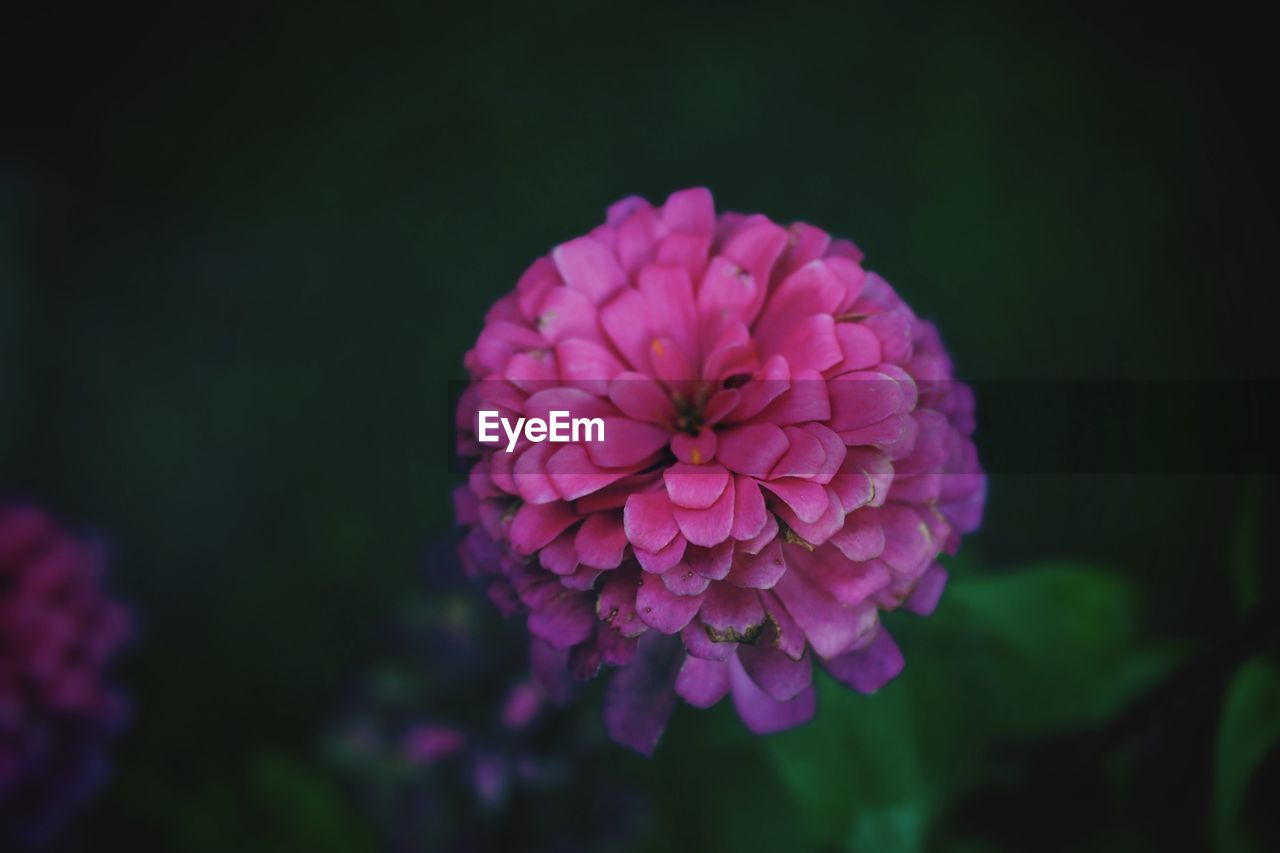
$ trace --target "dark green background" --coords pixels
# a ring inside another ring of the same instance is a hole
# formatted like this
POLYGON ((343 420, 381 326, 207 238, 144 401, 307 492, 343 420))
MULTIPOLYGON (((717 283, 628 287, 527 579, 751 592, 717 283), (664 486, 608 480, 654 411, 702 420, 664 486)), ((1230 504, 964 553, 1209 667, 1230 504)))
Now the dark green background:
MULTIPOLYGON (((35 499, 114 542, 113 586, 135 606, 141 631, 121 670, 138 706, 112 785, 65 840, 69 850, 111 837, 145 849, 313 849, 368 839, 315 755, 315 743, 398 599, 413 588, 424 543, 451 530, 448 389, 489 305, 539 253, 597 223, 615 198, 706 184, 722 206, 811 222, 852 238, 919 313, 937 320, 963 375, 981 378, 1275 378, 1275 100, 1265 27, 1235 9, 1126 16, 1103 7, 1028 8, 1012 2, 940 9, 750 3, 483 6, 462 12, 391 2, 377 7, 232 5, 211 11, 62 5, 17 13, 0 37, 7 94, 0 164, 0 491, 35 499)), ((1208 844, 1220 688, 1241 656, 1231 555, 1258 479, 1180 474, 1080 476, 1047 460, 1043 474, 995 476, 984 530, 966 547, 966 568, 975 578, 1049 560, 1092 565, 1135 590, 1133 641, 1180 648, 1172 668, 1208 648, 1231 652, 1175 701, 1174 728, 1150 733, 1130 790, 1076 815, 1063 773, 1022 752, 1031 795, 1016 801, 995 766, 976 775, 977 804, 948 799, 932 841, 972 835, 1014 848, 1095 838, 1208 844)), ((661 790, 720 759, 700 736, 707 716, 682 709, 654 766, 632 770, 661 790)), ((732 787, 706 810, 666 808, 657 834, 678 844, 719 846, 722 826, 784 819, 733 804, 732 787)), ((857 766, 822 776, 786 775, 792 796, 818 801, 857 766)), ((1163 422, 1162 440, 1199 447, 1215 438, 1163 422)))

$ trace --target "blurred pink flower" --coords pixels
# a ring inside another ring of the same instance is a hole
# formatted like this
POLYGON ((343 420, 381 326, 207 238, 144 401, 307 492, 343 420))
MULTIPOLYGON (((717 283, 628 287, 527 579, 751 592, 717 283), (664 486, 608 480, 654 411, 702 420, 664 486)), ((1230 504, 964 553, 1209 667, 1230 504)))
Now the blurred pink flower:
POLYGON ((50 835, 105 771, 104 744, 122 722, 125 710, 123 697, 105 681, 105 666, 130 632, 130 620, 124 609, 106 596, 100 584, 104 561, 101 548, 71 536, 37 508, 0 506, 0 839, 9 834, 34 841, 50 835))
POLYGON ((728 695, 749 729, 763 734, 803 723, 814 714, 813 659, 854 690, 873 692, 901 671, 902 655, 878 618, 882 610, 933 611, 947 578, 935 559, 979 525, 986 485, 973 444, 973 393, 957 381, 934 326, 919 319, 882 278, 863 269, 858 248, 801 222, 784 228, 761 215, 717 214, 707 189, 676 192, 660 208, 630 197, 610 207, 605 224, 538 259, 491 311, 466 364, 472 380, 458 408, 459 452, 474 461, 467 484, 455 494, 459 521, 469 530, 461 550, 469 571, 492 577, 491 596, 502 609, 526 611, 539 672, 550 683, 559 683, 558 668, 587 679, 607 665, 619 668, 606 695, 606 725, 614 738, 648 754, 653 749, 678 698, 706 708, 728 695), (562 411, 603 421, 606 440, 557 443, 520 438, 514 446, 479 442, 478 412, 491 409, 512 422, 562 411))

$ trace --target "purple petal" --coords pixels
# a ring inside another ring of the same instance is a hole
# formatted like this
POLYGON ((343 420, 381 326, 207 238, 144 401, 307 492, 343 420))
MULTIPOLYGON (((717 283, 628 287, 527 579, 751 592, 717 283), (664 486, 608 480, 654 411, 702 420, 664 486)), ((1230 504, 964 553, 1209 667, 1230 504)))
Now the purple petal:
POLYGON ((683 658, 678 640, 650 632, 639 640, 636 656, 630 664, 620 669, 609 682, 604 701, 604 716, 606 729, 612 739, 647 756, 652 754, 678 701, 675 682, 683 658))
POLYGON ((917 583, 914 590, 904 606, 908 610, 919 615, 926 616, 933 612, 939 601, 947 582, 948 574, 940 565, 934 564, 925 573, 917 583))
POLYGON ((786 702, 780 702, 773 699, 757 686, 747 674, 736 656, 729 663, 731 679, 731 688, 734 705, 739 715, 750 730, 757 734, 767 734, 791 728, 809 721, 816 711, 816 693, 810 685, 798 695, 786 702))
POLYGON ((784 559, 780 542, 775 539, 757 554, 740 553, 735 555, 734 564, 728 578, 729 582, 740 587, 760 589, 771 589, 788 569, 784 559))
MULTIPOLYGON (((877 609, 873 603, 868 602, 856 607, 849 607, 841 604, 798 571, 787 571, 774 588, 789 613, 804 632, 815 652, 821 657, 830 658, 840 655, 866 640, 878 625, 877 609)), ((785 546, 784 551, 790 561, 790 553, 800 546, 785 546)))
POLYGON ((709 660, 727 660, 738 647, 738 643, 730 641, 718 642, 714 640, 709 636, 706 625, 699 618, 695 618, 681 632, 682 641, 689 654, 709 660))
POLYGON ((701 619, 706 625, 712 639, 745 642, 753 641, 760 632, 765 620, 765 616, 757 591, 750 589, 742 589, 726 583, 715 583, 706 593, 701 612, 701 619))
POLYGON ((540 609, 530 612, 528 619, 528 626, 531 633, 558 648, 566 648, 587 639, 593 633, 596 617, 590 596, 566 590, 540 609))
POLYGON ((709 579, 693 571, 686 562, 681 562, 674 567, 658 576, 669 591, 682 596, 689 596, 701 594, 707 589, 711 582, 709 579))
POLYGON ((723 661, 709 660, 687 655, 678 675, 675 686, 676 692, 690 704, 699 708, 710 708, 726 695, 730 685, 729 664, 723 661))
POLYGON ((642 579, 636 598, 636 609, 640 619, 652 628, 665 634, 675 634, 682 630, 698 611, 704 598, 702 594, 687 596, 677 595, 668 590, 659 578, 650 577, 642 579))
POLYGON ((639 588, 640 572, 633 567, 628 566, 610 573, 602 586, 596 602, 596 614, 598 619, 618 632, 624 637, 636 637, 648 629, 638 617, 636 610, 636 599, 639 588))
POLYGON ((881 628, 868 647, 824 661, 824 666, 833 677, 850 687, 862 693, 874 693, 894 678, 902 671, 904 664, 903 656, 887 630, 881 628))
POLYGON ((763 636, 758 644, 741 646, 738 651, 738 659, 744 670, 759 687, 775 700, 784 702, 794 697, 810 685, 812 678, 812 668, 808 655, 802 655, 801 660, 794 660, 772 646, 772 636, 767 642, 763 636))
POLYGON ((549 698, 558 703, 567 702, 572 695, 572 684, 568 667, 569 650, 565 648, 557 648, 535 637, 530 641, 530 665, 533 676, 549 698))

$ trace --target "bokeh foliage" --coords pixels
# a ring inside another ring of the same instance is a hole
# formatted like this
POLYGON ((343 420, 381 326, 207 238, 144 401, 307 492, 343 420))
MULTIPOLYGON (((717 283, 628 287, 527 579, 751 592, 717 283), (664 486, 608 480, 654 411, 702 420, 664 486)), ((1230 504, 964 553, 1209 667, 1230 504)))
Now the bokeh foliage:
MULTIPOLYGON (((1268 122, 1268 32, 1231 6, 1128 18, 1110 6, 988 3, 928 10, 859 4, 823 9, 758 2, 603 7, 581 3, 441 9, 390 1, 376 4, 227 4, 200 13, 161 3, 23 9, 0 36, 0 61, 15 86, 0 154, 0 491, 36 499, 113 540, 113 582, 136 606, 143 630, 122 672, 138 704, 133 732, 120 746, 115 784, 64 842, 66 849, 100 849, 101 840, 172 849, 357 849, 372 842, 314 748, 400 597, 415 586, 422 545, 449 531, 448 387, 488 305, 549 245, 588 229, 616 197, 706 183, 725 206, 808 220, 853 238, 919 312, 937 320, 963 374, 984 379, 1274 377, 1275 132, 1268 122)), ((1268 695, 1263 661, 1225 693, 1240 656, 1270 649, 1242 627, 1275 593, 1268 555, 1237 534, 1250 492, 1240 476, 1075 476, 1062 460, 1045 459, 1042 474, 994 476, 987 520, 933 621, 899 620, 909 668, 874 700, 826 690, 815 726, 763 742, 747 739, 729 711, 680 713, 654 763, 617 757, 664 798, 655 844, 700 847, 1006 848, 1226 843, 1230 818, 1261 814, 1249 790, 1277 777, 1261 732, 1233 741, 1222 719, 1258 719, 1250 704, 1268 695), (1139 697, 1179 657, 1157 711, 1139 697), (1238 565, 1255 566, 1251 588, 1229 581, 1238 565)), ((1151 425, 1170 446, 1213 441, 1170 420, 1151 425)))

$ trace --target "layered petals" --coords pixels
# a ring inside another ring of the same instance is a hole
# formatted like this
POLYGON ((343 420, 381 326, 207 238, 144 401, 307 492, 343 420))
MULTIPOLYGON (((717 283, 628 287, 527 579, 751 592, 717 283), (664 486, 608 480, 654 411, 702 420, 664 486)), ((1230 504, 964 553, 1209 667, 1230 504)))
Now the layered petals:
POLYGON ((975 425, 973 391, 957 381, 935 326, 919 319, 883 278, 864 269, 861 249, 802 222, 785 228, 764 216, 717 213, 710 192, 697 188, 674 193, 659 207, 632 196, 609 207, 604 225, 558 246, 528 269, 509 296, 496 303, 465 363, 472 379, 456 412, 457 448, 473 463, 455 501, 466 536, 461 549, 468 572, 488 577, 493 600, 508 610, 523 610, 548 664, 581 678, 615 667, 606 699, 606 725, 616 740, 650 753, 677 701, 708 708, 727 696, 749 729, 764 734, 802 723, 815 713, 814 661, 855 690, 872 693, 902 670, 902 655, 881 624, 880 613, 900 607, 925 616, 939 605, 948 575, 940 563, 981 520, 987 486, 971 436, 975 425), (478 440, 480 411, 527 424, 563 412, 602 423, 604 436, 573 436, 563 445, 529 427, 500 442, 478 440))

